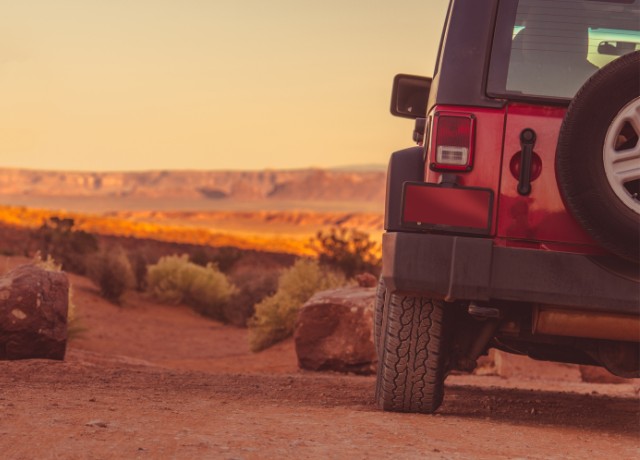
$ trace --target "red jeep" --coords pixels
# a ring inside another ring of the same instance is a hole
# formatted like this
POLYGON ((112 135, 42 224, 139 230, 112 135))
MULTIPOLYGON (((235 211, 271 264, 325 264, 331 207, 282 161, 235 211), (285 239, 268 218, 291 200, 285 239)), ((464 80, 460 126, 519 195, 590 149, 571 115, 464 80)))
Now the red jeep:
POLYGON ((434 412, 442 403, 445 379, 450 370, 473 371, 477 358, 492 348, 545 360, 603 366, 619 377, 640 377, 640 286, 639 281, 640 223, 640 0, 452 0, 449 6, 433 79, 398 74, 394 82, 391 111, 394 115, 416 119, 414 137, 420 146, 393 153, 389 162, 383 246, 383 268, 376 307, 375 334, 379 356, 376 398, 381 409, 408 412, 434 412))

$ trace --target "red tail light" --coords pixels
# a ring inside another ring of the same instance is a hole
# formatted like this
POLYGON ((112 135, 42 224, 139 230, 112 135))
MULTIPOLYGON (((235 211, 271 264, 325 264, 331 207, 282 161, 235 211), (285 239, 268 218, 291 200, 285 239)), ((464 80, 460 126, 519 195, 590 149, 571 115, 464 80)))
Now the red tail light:
POLYGON ((471 171, 473 162, 475 129, 475 117, 471 114, 465 114, 441 112, 436 112, 433 119, 433 124, 431 132, 430 159, 430 169, 438 171, 444 170, 465 171, 471 171))

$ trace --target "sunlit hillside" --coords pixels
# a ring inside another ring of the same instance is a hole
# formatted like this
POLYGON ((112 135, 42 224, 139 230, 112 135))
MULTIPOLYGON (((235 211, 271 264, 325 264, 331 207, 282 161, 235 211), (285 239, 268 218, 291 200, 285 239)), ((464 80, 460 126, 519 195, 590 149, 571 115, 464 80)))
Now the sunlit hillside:
POLYGON ((310 255, 314 253, 309 246, 309 239, 319 230, 335 226, 343 226, 349 228, 357 228, 371 234, 374 240, 379 239, 379 232, 382 226, 382 215, 361 213, 265 212, 259 213, 225 212, 116 212, 105 215, 37 209, 11 206, 0 206, 0 223, 14 227, 32 229, 37 228, 52 217, 69 218, 74 220, 74 228, 101 235, 151 239, 160 241, 220 247, 229 246, 246 249, 302 255, 310 255))

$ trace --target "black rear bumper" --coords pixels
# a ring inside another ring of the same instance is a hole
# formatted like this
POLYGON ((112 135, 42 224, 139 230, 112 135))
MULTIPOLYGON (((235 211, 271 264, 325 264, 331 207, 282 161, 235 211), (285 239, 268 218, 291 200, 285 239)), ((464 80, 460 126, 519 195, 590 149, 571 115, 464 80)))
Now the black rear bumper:
POLYGON ((502 300, 562 306, 573 309, 629 314, 640 314, 640 284, 636 281, 619 275, 595 263, 590 257, 578 254, 500 247, 494 245, 492 239, 416 233, 389 232, 383 235, 383 277, 388 290, 412 293, 450 301, 459 300, 470 300, 481 301, 502 300))

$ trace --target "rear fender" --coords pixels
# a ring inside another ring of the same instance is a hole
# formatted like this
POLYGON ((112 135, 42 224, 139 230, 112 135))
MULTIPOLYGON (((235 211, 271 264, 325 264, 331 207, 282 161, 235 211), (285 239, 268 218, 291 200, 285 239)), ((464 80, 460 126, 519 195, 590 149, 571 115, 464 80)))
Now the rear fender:
POLYGON ((387 172, 387 184, 385 206, 385 218, 384 227, 386 231, 401 231, 403 184, 406 182, 422 182, 424 179, 424 147, 413 147, 392 153, 387 172))

